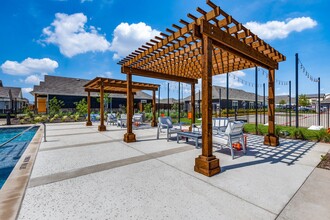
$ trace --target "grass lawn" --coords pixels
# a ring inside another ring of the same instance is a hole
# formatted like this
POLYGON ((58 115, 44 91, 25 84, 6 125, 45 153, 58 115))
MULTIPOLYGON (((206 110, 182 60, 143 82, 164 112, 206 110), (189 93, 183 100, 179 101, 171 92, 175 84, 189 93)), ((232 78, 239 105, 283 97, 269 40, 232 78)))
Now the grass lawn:
MULTIPOLYGON (((324 129, 322 129, 318 131, 313 130, 309 130, 306 128, 299 128, 284 126, 276 125, 275 128, 275 134, 281 137, 286 137, 295 139, 299 139, 313 141, 319 141, 330 142, 330 134, 324 129)), ((256 133, 255 124, 245 124, 244 128, 244 132, 249 133, 255 134, 256 133)), ((263 135, 267 134, 268 132, 268 126, 263 125, 259 124, 261 125, 258 125, 258 134, 263 135)))

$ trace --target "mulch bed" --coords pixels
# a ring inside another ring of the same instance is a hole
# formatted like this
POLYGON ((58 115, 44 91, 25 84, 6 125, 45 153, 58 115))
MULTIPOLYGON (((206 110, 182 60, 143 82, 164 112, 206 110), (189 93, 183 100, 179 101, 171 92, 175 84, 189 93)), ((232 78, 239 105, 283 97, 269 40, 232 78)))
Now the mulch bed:
POLYGON ((330 153, 327 153, 322 159, 320 163, 319 163, 317 167, 320 168, 330 170, 330 153))

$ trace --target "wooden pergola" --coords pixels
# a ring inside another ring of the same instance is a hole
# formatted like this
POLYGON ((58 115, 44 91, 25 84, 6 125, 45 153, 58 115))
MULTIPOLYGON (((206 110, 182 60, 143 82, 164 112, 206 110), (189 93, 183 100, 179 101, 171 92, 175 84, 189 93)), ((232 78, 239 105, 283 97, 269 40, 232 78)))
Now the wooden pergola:
POLYGON ((123 80, 112 79, 99 77, 98 76, 84 85, 85 90, 88 94, 87 98, 88 112, 88 118, 85 126, 91 126, 92 124, 90 117, 91 110, 90 93, 93 92, 100 92, 100 124, 98 127, 98 131, 105 131, 106 127, 104 124, 104 93, 112 93, 127 94, 127 119, 128 121, 127 125, 127 129, 128 133, 132 133, 132 119, 134 108, 133 110, 134 105, 133 101, 134 94, 138 91, 145 90, 149 90, 153 92, 152 109, 153 116, 151 126, 157 126, 156 117, 156 92, 160 85, 153 84, 136 82, 132 82, 128 83, 127 81, 123 80), (128 84, 130 89, 128 94, 128 84))
POLYGON ((189 14, 187 15, 190 21, 180 20, 181 25, 172 24, 173 29, 166 29, 166 33, 162 33, 142 46, 120 61, 121 71, 127 75, 127 96, 130 96, 132 90, 131 81, 132 75, 136 75, 161 79, 177 81, 191 84, 191 94, 192 116, 191 123, 195 123, 195 84, 200 77, 202 80, 202 103, 203 109, 202 122, 202 154, 195 159, 195 171, 205 175, 210 176, 220 172, 219 160, 212 153, 212 76, 259 66, 269 70, 268 84, 269 90, 268 102, 269 104, 268 112, 269 122, 268 133, 264 139, 264 144, 275 146, 279 144, 278 138, 275 134, 275 130, 274 117, 275 113, 274 102, 274 93, 275 69, 278 69, 278 63, 287 59, 283 55, 273 48, 212 2, 208 0, 205 2, 212 8, 208 12, 198 7, 197 11, 200 15, 199 17, 189 14))

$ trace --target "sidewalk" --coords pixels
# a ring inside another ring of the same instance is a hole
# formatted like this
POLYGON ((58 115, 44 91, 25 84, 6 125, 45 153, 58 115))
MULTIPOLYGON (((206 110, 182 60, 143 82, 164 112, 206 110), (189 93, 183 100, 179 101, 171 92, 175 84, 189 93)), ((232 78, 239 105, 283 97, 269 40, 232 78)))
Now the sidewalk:
MULTIPOLYGON (((47 141, 41 144, 30 182, 22 206, 19 219, 182 219, 274 219, 278 217, 285 219, 295 218, 296 205, 303 199, 313 199, 309 197, 299 197, 300 191, 306 189, 305 184, 313 185, 314 170, 322 155, 329 151, 330 145, 319 143, 281 139, 281 145, 275 148, 262 145, 263 137, 248 134, 248 155, 237 152, 236 158, 232 161, 229 149, 214 148, 214 154, 220 161, 222 172, 210 178, 194 172, 194 159, 201 154, 201 149, 196 149, 193 142, 186 144, 184 140, 177 144, 175 138, 167 143, 165 133, 157 141, 155 128, 134 130, 138 141, 128 144, 122 141, 125 130, 114 126, 108 126, 108 131, 98 133, 96 124, 88 128, 82 123, 67 123, 65 124, 49 124, 47 128, 47 141)), ((314 214, 313 219, 321 219, 328 216, 324 211, 314 214)), ((323 202, 320 207, 322 211, 329 204, 323 202)))
POLYGON ((330 170, 316 168, 284 209, 279 216, 278 219, 330 219, 330 170))

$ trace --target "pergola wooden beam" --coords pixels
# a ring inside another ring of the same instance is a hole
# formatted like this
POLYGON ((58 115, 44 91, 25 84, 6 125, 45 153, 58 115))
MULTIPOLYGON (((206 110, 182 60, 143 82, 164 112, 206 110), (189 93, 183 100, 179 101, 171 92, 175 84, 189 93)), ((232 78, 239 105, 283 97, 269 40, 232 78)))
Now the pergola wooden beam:
MULTIPOLYGON (((107 93, 122 94, 127 94, 126 89, 125 91, 121 91, 108 89, 109 90, 105 89, 104 88, 104 92, 107 93)), ((85 89, 85 92, 100 92, 100 89, 85 89)), ((135 92, 133 91, 133 93, 137 93, 135 92)))
POLYGON ((195 36, 201 38, 203 34, 209 36, 214 41, 212 41, 214 45, 227 51, 238 56, 250 61, 264 68, 278 69, 278 63, 273 60, 254 50, 251 50, 251 47, 233 37, 229 34, 225 32, 213 25, 209 23, 204 20, 200 26, 195 25, 194 32, 195 36))
POLYGON ((198 80, 196 79, 187 78, 174 75, 167 75, 157 72, 139 69, 122 66, 121 71, 121 72, 126 74, 130 73, 135 75, 153 78, 157 78, 158 79, 174 81, 186 83, 198 83, 198 80))
MULTIPOLYGON (((132 76, 130 73, 127 81, 107 78, 97 77, 90 81, 84 85, 85 91, 88 92, 87 102, 88 104, 88 120, 85 126, 91 126, 92 124, 90 117, 91 108, 90 95, 91 92, 100 92, 100 124, 98 127, 98 131, 105 131, 106 127, 104 124, 104 93, 127 94, 127 113, 131 115, 131 120, 133 112, 133 104, 134 96, 138 91, 145 90, 149 90, 154 92, 159 90, 159 85, 155 84, 136 82, 132 82, 132 76)), ((135 140, 135 135, 132 131, 132 121, 127 121, 127 126, 129 129, 129 134, 125 139, 131 142, 135 140)), ((153 124, 155 125, 154 120, 155 122, 155 113, 153 116, 153 124)), ((153 103, 155 103, 155 94, 153 97, 153 103)))

